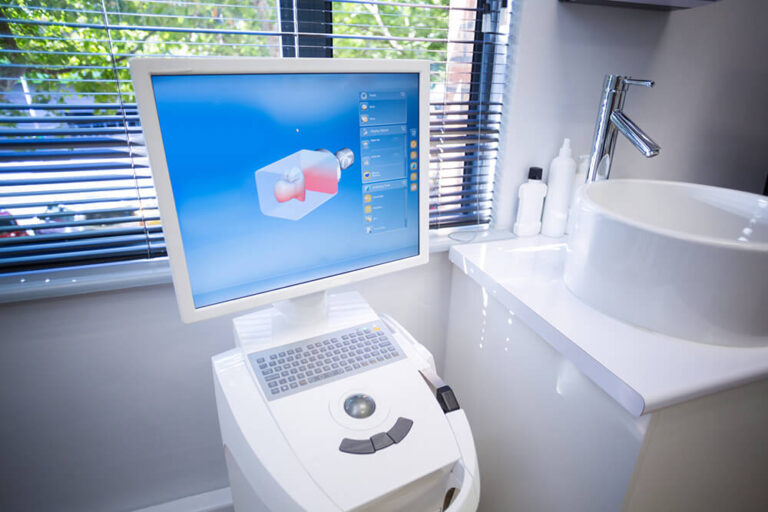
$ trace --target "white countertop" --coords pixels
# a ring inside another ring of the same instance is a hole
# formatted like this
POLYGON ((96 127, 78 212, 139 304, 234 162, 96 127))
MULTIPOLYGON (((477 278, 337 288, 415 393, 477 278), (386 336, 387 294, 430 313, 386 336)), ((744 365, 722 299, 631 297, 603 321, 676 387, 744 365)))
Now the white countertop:
POLYGON ((631 413, 636 416, 691 399, 768 377, 768 347, 748 348, 707 345, 664 335, 630 325, 606 315, 584 304, 567 290, 561 278, 566 251, 565 240, 540 236, 455 246, 450 249, 450 260, 521 319, 631 413))

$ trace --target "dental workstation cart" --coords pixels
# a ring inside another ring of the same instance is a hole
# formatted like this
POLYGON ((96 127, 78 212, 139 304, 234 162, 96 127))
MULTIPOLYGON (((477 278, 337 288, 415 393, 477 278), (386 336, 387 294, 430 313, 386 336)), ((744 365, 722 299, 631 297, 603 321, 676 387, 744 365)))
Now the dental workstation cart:
POLYGON ((213 358, 217 406, 235 510, 239 512, 347 511, 374 512, 474 512, 479 502, 479 475, 473 438, 467 419, 450 389, 436 375, 433 356, 393 319, 377 315, 358 293, 351 292, 327 296, 326 313, 316 322, 307 322, 308 313, 292 311, 286 315, 274 306, 233 320, 237 347, 213 358), (302 318, 294 324, 290 316, 302 318))
POLYGON ((392 318, 377 315, 358 292, 348 291, 355 282, 427 264, 429 256, 429 114, 430 70, 428 62, 329 59, 183 58, 135 58, 130 62, 181 319, 187 323, 251 310, 234 320, 235 348, 213 357, 216 403, 235 512, 474 512, 478 508, 480 487, 475 447, 469 423, 450 387, 438 377, 433 356, 392 318))

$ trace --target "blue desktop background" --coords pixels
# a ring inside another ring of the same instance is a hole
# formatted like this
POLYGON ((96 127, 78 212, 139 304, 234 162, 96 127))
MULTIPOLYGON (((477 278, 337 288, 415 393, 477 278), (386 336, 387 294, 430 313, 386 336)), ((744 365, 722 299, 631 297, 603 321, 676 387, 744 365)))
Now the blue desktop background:
POLYGON ((365 231, 362 192, 359 104, 361 91, 406 92, 408 130, 418 130, 418 74, 303 74, 154 76, 152 80, 159 121, 195 307, 197 308, 400 259, 418 255, 418 191, 406 191, 405 228, 370 234, 365 231), (254 171, 302 149, 327 149, 334 152, 348 146, 355 154, 355 163, 342 172, 338 194, 302 219, 293 221, 263 215, 260 211, 254 171))

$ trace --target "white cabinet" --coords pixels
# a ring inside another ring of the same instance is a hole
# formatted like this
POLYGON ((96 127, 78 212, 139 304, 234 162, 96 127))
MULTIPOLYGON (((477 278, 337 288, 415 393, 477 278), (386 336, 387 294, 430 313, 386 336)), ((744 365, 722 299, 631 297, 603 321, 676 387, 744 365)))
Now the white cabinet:
POLYGON ((482 476, 480 512, 702 511, 768 511, 768 446, 763 435, 768 424, 768 380, 763 380, 683 402, 638 416, 632 414, 544 339, 541 324, 534 330, 516 313, 514 301, 502 299, 460 268, 453 267, 445 373, 473 427, 482 476))

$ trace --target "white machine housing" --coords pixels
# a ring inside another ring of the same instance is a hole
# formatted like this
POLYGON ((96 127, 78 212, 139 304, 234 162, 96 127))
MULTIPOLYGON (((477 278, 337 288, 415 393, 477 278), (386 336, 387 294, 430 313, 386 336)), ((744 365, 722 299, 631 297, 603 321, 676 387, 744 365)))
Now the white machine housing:
POLYGON ((433 356, 398 324, 387 317, 384 322, 406 357, 397 361, 271 401, 267 399, 256 379, 248 359, 250 353, 322 335, 380 319, 358 293, 350 292, 327 296, 327 313, 315 322, 285 323, 285 316, 273 306, 233 320, 238 347, 213 358, 214 378, 219 419, 235 509, 239 512, 348 512, 385 512, 398 511, 421 512, 475 512, 479 501, 479 476, 474 442, 466 416, 461 409, 444 413, 423 374, 436 375, 433 356), (342 438, 363 439, 391 428, 399 416, 413 420, 412 429, 401 442, 370 454, 341 453, 339 446, 342 438), (367 419, 354 419, 343 410, 344 398, 356 393, 366 393, 376 400, 376 411, 367 419))

